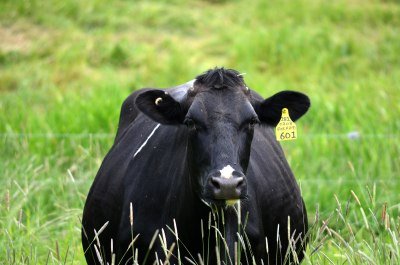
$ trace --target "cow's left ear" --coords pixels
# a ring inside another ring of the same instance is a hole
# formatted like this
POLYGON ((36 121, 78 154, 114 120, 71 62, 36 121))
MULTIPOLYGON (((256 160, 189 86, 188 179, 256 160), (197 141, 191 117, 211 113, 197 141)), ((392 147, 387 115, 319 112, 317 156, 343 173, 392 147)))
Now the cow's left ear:
POLYGON ((166 92, 161 90, 153 89, 155 90, 148 90, 138 95, 135 101, 137 108, 146 115, 153 120, 159 123, 172 125, 173 124, 179 124, 183 123, 184 118, 186 114, 180 103, 176 101, 173 97, 166 92))
POLYGON ((269 125, 275 126, 279 123, 282 113, 282 109, 286 107, 289 111, 289 114, 292 121, 296 121, 298 119, 306 113, 310 106, 310 99, 306 95, 299 92, 291 91, 282 91, 262 101, 257 102, 253 105, 258 116, 260 121, 269 125))

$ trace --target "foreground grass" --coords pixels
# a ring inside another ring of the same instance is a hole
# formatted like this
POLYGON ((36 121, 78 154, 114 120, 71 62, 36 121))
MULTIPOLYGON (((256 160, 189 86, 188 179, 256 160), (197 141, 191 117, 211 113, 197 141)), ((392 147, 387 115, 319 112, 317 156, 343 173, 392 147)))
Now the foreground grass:
MULTIPOLYGON (((1 162, 1 167, 5 169, 6 178, 2 178, 2 191, 3 199, 0 222, 2 238, 0 245, 2 261, 7 264, 36 262, 40 264, 45 262, 54 263, 80 264, 84 262, 80 242, 80 217, 87 191, 107 148, 112 143, 112 137, 106 136, 102 138, 71 138, 66 139, 52 138, 10 138, 3 141, 9 160, 1 162), (28 151, 34 146, 47 154, 45 158, 38 156, 36 152, 28 151)), ((400 205, 395 203, 398 195, 391 192, 399 189, 396 182, 385 183, 371 180, 367 182, 355 179, 356 169, 352 170, 350 164, 347 170, 343 169, 343 176, 333 181, 317 180, 302 178, 301 182, 304 196, 308 206, 311 228, 310 243, 306 258, 306 264, 338 264, 346 261, 350 264, 397 264, 400 259, 399 252, 400 227, 399 210, 400 205), (346 178, 354 181, 342 181, 346 178)), ((313 166, 307 165, 301 170, 306 173, 318 171, 321 163, 313 166)), ((315 145, 315 139, 310 138, 303 140, 303 144, 315 145)), ((340 141, 336 140, 336 144, 347 145, 349 140, 345 139, 340 141)), ((321 160, 328 159, 321 152, 321 160)), ((339 157, 344 157, 345 153, 337 153, 339 157)))
POLYGON ((224 65, 246 73, 248 85, 265 96, 284 89, 302 90, 312 99, 312 110, 298 123, 300 139, 283 145, 301 186, 314 228, 305 264, 399 264, 400 156, 399 134, 400 92, 400 7, 396 1, 363 1, 362 5, 355 1, 282 1, 276 2, 254 1, 251 5, 246 1, 134 1, 119 1, 112 4, 108 1, 4 1, 0 3, 0 168, 2 173, 0 182, 0 263, 53 263, 82 264, 84 260, 80 244, 79 220, 87 192, 103 157, 112 143, 121 102, 133 90, 142 87, 166 87, 182 83, 211 67, 224 65), (361 136, 351 140, 346 134, 355 131, 361 136))

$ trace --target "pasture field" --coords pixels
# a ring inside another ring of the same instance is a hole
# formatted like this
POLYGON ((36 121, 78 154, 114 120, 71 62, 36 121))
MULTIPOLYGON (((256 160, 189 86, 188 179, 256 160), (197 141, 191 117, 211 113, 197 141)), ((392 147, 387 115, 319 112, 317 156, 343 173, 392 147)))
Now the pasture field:
POLYGON ((248 85, 266 97, 284 89, 303 91, 311 98, 312 106, 308 114, 298 122, 299 140, 282 143, 302 190, 309 214, 311 228, 310 243, 304 264, 400 264, 400 2, 396 0, 350 0, 326 1, 322 0, 278 1, 251 0, 155 1, 2 0, 0 7, 0 264, 85 264, 80 242, 80 219, 86 195, 101 162, 112 143, 117 127, 120 104, 131 91, 144 87, 162 88, 182 84, 211 67, 224 66, 243 72, 248 85))

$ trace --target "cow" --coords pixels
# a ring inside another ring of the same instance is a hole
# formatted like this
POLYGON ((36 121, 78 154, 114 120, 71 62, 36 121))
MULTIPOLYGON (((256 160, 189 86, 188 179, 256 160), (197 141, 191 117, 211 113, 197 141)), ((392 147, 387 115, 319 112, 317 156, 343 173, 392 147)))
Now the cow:
POLYGON ((204 72, 188 83, 169 89, 143 89, 133 92, 122 104, 118 128, 113 145, 103 161, 87 196, 82 219, 82 242, 87 264, 133 264, 151 264, 159 260, 168 260, 173 264, 197 263, 214 264, 221 261, 227 264, 241 263, 272 264, 300 263, 306 250, 308 223, 305 205, 299 188, 281 147, 274 134, 274 128, 280 120, 283 108, 287 108, 292 121, 296 121, 309 110, 310 100, 305 94, 293 91, 283 91, 265 99, 247 86, 241 74, 234 69, 215 68, 204 72))

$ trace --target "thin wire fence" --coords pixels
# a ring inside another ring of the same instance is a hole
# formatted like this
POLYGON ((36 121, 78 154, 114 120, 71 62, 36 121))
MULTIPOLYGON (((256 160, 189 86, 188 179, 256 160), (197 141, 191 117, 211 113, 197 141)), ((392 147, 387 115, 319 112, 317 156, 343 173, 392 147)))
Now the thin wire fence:
POLYGON ((104 138, 114 138, 116 134, 106 133, 0 133, 0 138, 46 138, 50 139, 57 138, 63 139, 74 138, 74 139, 97 138, 103 139, 104 138))
MULTIPOLYGON (((109 133, 0 133, 0 138, 7 139, 111 139, 115 137, 115 134, 109 133)), ((377 183, 375 184, 391 185, 400 183, 400 178, 383 179, 381 178, 357 179, 350 178, 330 179, 306 179, 299 178, 298 180, 300 185, 305 184, 327 184, 337 186, 343 184, 364 185, 377 183)), ((362 139, 400 139, 400 134, 365 134, 355 131, 355 132, 331 134, 303 134, 300 138, 310 139, 310 140, 326 138, 331 139, 337 139, 354 141, 362 139)))
MULTIPOLYGON (((116 134, 110 133, 0 133, 0 138, 62 138, 73 138, 77 139, 92 138, 102 139, 103 138, 114 138, 116 134)), ((326 134, 322 133, 320 134, 316 134, 310 133, 301 135, 300 138, 315 139, 325 138, 334 139, 347 139, 351 140, 366 139, 400 139, 400 134, 365 134, 355 131, 354 132, 342 133, 326 134)))
POLYGON ((338 186, 346 184, 360 184, 364 185, 367 184, 371 186, 375 184, 379 184, 390 185, 400 183, 400 179, 398 178, 386 179, 371 179, 373 178, 367 179, 305 179, 297 178, 297 182, 298 181, 300 185, 304 183, 311 184, 326 184, 338 186))

